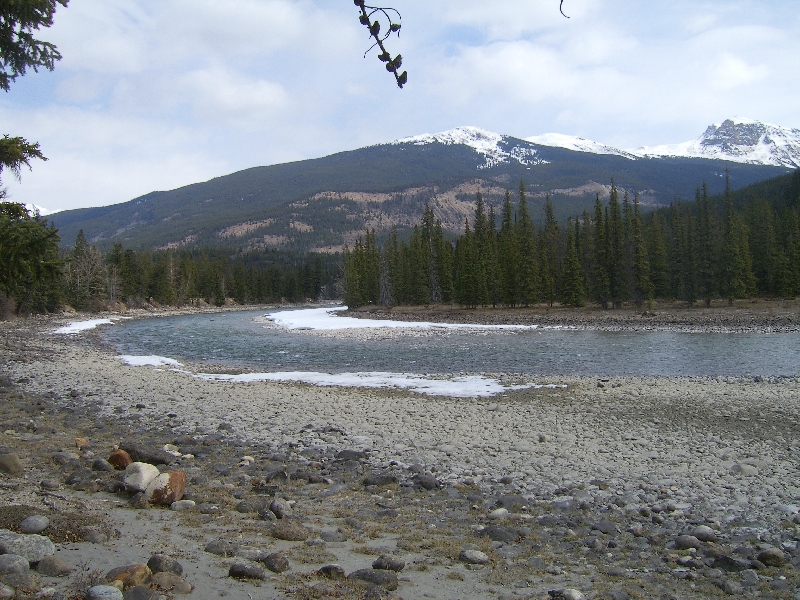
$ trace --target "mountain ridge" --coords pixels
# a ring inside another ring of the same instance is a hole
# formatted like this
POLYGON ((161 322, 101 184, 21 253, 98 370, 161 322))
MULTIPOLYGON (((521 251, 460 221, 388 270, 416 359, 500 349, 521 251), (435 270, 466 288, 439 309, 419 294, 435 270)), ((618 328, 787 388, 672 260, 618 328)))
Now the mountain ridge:
POLYGON ((246 249, 276 248, 335 252, 373 226, 380 236, 395 226, 404 231, 417 223, 426 202, 430 204, 451 235, 463 230, 464 218, 471 218, 476 192, 481 191, 488 205, 500 206, 506 189, 515 190, 522 180, 528 189, 531 214, 540 219, 545 197, 551 195, 558 219, 592 208, 596 194, 606 197, 612 179, 620 190, 639 195, 644 206, 666 205, 678 198, 691 198, 697 186, 707 181, 712 194, 724 189, 725 173, 729 171, 732 187, 739 188, 787 172, 787 167, 690 156, 638 156, 587 140, 565 136, 543 140, 551 144, 569 142, 570 148, 534 142, 473 127, 460 127, 446 132, 419 135, 315 159, 251 168, 168 191, 153 192, 121 204, 56 213, 48 216, 61 231, 63 243, 69 245, 81 229, 92 243, 105 248, 117 242, 131 248, 170 248, 206 245, 230 245, 246 249))

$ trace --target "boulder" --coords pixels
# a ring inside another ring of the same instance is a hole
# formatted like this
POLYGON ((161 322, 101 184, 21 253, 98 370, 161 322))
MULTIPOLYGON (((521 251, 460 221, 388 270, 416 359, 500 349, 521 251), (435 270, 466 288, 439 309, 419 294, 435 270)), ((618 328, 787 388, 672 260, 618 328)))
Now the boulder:
POLYGON ((405 566, 405 562, 401 559, 393 557, 383 554, 372 563, 372 568, 379 570, 388 570, 398 572, 403 570, 405 566))
POLYGON ((155 554, 148 560, 147 565, 153 574, 156 574, 166 572, 172 573, 178 576, 182 576, 183 572, 183 567, 178 561, 164 554, 155 554))
POLYGON ((0 554, 15 554, 23 557, 33 564, 37 563, 47 556, 52 556, 55 552, 55 547, 52 541, 47 537, 35 534, 18 534, 9 530, 0 529, 0 554))
POLYGON ((459 554, 459 560, 468 564, 474 564, 479 565, 484 564, 488 564, 490 561, 489 557, 483 551, 472 549, 463 549, 459 554))
POLYGON ((86 593, 86 600, 123 600, 124 598, 122 591, 115 587, 107 585, 97 585, 99 586, 94 586, 88 589, 86 593))
POLYGON ((177 501, 181 500, 185 491, 186 485, 186 476, 183 471, 171 470, 156 476, 147 486, 145 490, 145 496, 150 504, 168 506, 177 501))
POLYGON ((159 476, 160 472, 157 467, 147 463, 141 462, 134 462, 126 467, 123 478, 124 483, 128 489, 138 492, 144 492, 150 483, 159 476))
POLYGON ((30 567, 28 560, 24 557, 16 554, 4 554, 0 556, 0 576, 15 573, 26 573, 30 567))
POLYGON ((73 569, 62 559, 59 557, 54 555, 43 558, 38 564, 36 568, 37 572, 48 577, 59 577, 67 575, 71 573, 73 569))
POLYGON ((171 465, 177 460, 176 456, 160 448, 150 448, 143 444, 133 441, 125 441, 120 444, 120 449, 125 450, 134 461, 143 462, 155 465, 163 464, 164 465, 171 465))
POLYGON ((260 561, 271 571, 277 573, 281 573, 288 570, 290 566, 288 559, 280 552, 274 552, 265 557, 260 561))
POLYGON ((111 582, 118 581, 122 582, 123 589, 126 589, 149 583, 152 573, 147 565, 139 564, 133 564, 115 568, 109 571, 105 576, 106 581, 111 582))
POLYGON ((387 590, 392 591, 398 589, 398 581, 396 573, 392 571, 368 569, 360 569, 348 575, 348 579, 361 581, 367 583, 378 586, 387 590))
POLYGON ((780 567, 784 565, 785 561, 785 555, 780 549, 772 547, 764 550, 758 554, 757 559, 760 562, 769 567, 780 567))
POLYGON ((266 571, 260 566, 254 563, 238 562, 232 565, 229 570, 229 577, 240 579, 249 579, 264 580, 268 577, 266 571))
POLYGON ((46 529, 49 525, 50 521, 48 517, 41 515, 33 515, 24 519, 19 525, 20 531, 25 534, 35 534, 40 533, 46 529))
POLYGON ((191 593, 193 586, 184 580, 177 574, 170 572, 163 571, 153 575, 151 579, 151 584, 153 588, 163 591, 168 591, 173 593, 186 594, 191 593))
POLYGON ((133 461, 130 455, 124 450, 118 449, 111 454, 108 458, 107 462, 113 466, 117 470, 125 470, 133 461))
POLYGON ((329 564, 322 567, 316 571, 316 574, 320 576, 328 579, 341 580, 346 578, 346 572, 340 565, 336 564, 329 564))
POLYGON ((24 473, 24 467, 16 454, 12 453, 0 454, 0 473, 3 473, 14 476, 21 475, 24 473))

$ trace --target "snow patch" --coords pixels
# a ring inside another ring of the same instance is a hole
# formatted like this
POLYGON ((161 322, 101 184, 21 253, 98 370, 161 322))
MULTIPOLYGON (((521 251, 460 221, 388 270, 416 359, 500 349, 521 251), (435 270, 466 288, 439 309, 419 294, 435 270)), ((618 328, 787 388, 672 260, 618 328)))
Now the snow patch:
POLYGON ((54 330, 53 333, 58 334, 72 334, 87 330, 93 329, 100 325, 107 324, 112 324, 116 319, 98 319, 73 322, 67 325, 54 330))
POLYGON ((512 386, 503 386, 499 380, 475 376, 465 376, 448 379, 434 379, 415 374, 380 372, 363 372, 334 374, 314 372, 278 372, 274 373, 253 373, 236 375, 222 374, 197 374, 196 377, 206 380, 244 383, 264 381, 288 381, 305 383, 318 386, 340 387, 393 388, 405 389, 420 394, 435 396, 464 397, 488 397, 511 390, 548 387, 552 388, 565 386, 527 384, 512 386))
POLYGON ((800 129, 794 129, 766 123, 744 117, 736 117, 726 120, 722 123, 710 125, 701 136, 693 140, 683 143, 641 147, 629 152, 646 157, 683 157, 717 159, 735 162, 796 168, 800 167, 800 129))
POLYGON ((315 330, 326 331, 352 329, 395 328, 418 329, 458 329, 491 330, 505 329, 526 330, 535 329, 539 326, 511 325, 493 325, 455 324, 424 322, 412 322, 385 320, 366 319, 338 316, 334 313, 347 310, 346 306, 282 311, 266 314, 265 318, 274 322, 277 326, 292 330, 315 330))
POLYGON ((506 144, 507 137, 481 128, 466 126, 434 134, 425 134, 404 138, 391 143, 394 144, 426 145, 437 143, 448 145, 462 145, 472 148, 478 153, 484 156, 486 162, 477 168, 485 169, 514 160, 523 165, 531 165, 544 164, 548 162, 536 157, 536 149, 517 145, 505 150, 501 145, 506 144))
POLYGON ((635 160, 641 157, 631 152, 623 150, 597 142, 574 136, 556 133, 546 133, 541 135, 525 138, 525 140, 534 144, 552 147, 558 147, 574 151, 605 155, 616 155, 635 160))
POLYGON ((154 355, 148 356, 123 355, 116 357, 125 364, 131 366, 153 366, 157 367, 162 366, 183 366, 181 363, 173 359, 154 355))

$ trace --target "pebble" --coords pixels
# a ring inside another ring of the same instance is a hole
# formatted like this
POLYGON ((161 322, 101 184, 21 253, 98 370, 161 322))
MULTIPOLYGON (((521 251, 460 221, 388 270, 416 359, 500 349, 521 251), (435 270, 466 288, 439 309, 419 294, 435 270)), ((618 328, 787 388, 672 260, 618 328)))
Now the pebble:
POLYGON ((26 518, 19 524, 19 528, 22 533, 29 534, 36 534, 42 532, 49 526, 50 522, 48 517, 41 515, 33 515, 26 518))
POLYGON ((584 594, 578 590, 570 588, 565 588, 567 589, 553 590, 548 591, 548 595, 554 600, 584 600, 585 598, 584 594))

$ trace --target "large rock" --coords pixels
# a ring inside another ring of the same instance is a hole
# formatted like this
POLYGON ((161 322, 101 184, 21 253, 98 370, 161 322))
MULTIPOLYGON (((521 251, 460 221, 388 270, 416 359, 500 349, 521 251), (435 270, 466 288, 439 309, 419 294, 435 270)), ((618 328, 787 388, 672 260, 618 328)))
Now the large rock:
POLYGON ((86 593, 86 600, 123 600, 124 598, 122 591, 115 587, 107 585, 97 585, 99 586, 94 586, 88 589, 86 593))
POLYGON ((49 526, 50 521, 48 517, 41 515, 33 515, 24 519, 19 526, 20 531, 25 534, 35 534, 40 533, 49 526))
POLYGON ((278 519, 283 519, 284 517, 291 516, 292 512, 290 504, 285 499, 281 498, 274 498, 270 504, 269 508, 278 519))
POLYGON ((14 476, 21 475, 24 473, 24 467, 16 454, 12 453, 0 454, 0 472, 14 476))
POLYGON ((474 549, 463 549, 459 554, 459 560, 460 560, 468 564, 473 564, 477 565, 488 564, 490 561, 489 557, 482 551, 474 549))
POLYGON ((380 570, 389 570, 397 572, 402 571, 405 566, 405 562, 401 559, 382 554, 372 564, 372 568, 380 570))
POLYGON ((260 561, 271 571, 277 573, 281 573, 288 570, 290 566, 288 559, 281 552, 274 552, 265 557, 260 561))
POLYGON ((177 574, 170 572, 160 572, 155 574, 154 574, 151 580, 151 584, 155 589, 172 592, 172 593, 187 594, 191 593, 193 586, 184 580, 177 574))
POLYGON ((67 575, 73 570, 64 560, 57 556, 54 555, 43 558, 38 564, 36 569, 38 573, 50 577, 59 577, 67 575))
POLYGON ((140 443, 132 441, 125 441, 120 444, 120 449, 126 451, 134 461, 147 463, 155 465, 163 464, 164 465, 171 465, 177 460, 176 456, 160 448, 152 448, 140 443))
POLYGON ((24 573, 28 571, 30 567, 28 560, 24 557, 16 554, 4 554, 0 556, 0 576, 15 573, 24 573))
POLYGON ((127 488, 133 491, 140 492, 145 492, 149 484, 160 475, 159 469, 151 464, 141 462, 133 462, 125 470, 123 477, 123 481, 127 488))
POLYGON ((780 549, 772 547, 764 550, 758 554, 757 559, 760 562, 769 567, 780 567, 784 565, 785 559, 784 553, 780 549))
POLYGON ((253 563, 237 562, 232 565, 229 570, 229 577, 240 579, 249 579, 264 580, 268 577, 265 569, 258 565, 253 563))
POLYGON ((125 470, 133 461, 130 455, 124 450, 119 449, 111 453, 107 461, 107 462, 113 466, 116 470, 125 470))
POLYGON ((183 567, 178 561, 164 554, 155 554, 148 560, 147 565, 153 574, 164 572, 169 572, 182 577, 183 571, 183 567))
POLYGON ((162 505, 167 506, 182 499, 186 486, 186 476, 183 471, 171 470, 160 474, 148 484, 145 491, 145 495, 149 503, 156 505, 162 505))
POLYGON ((49 538, 35 534, 20 534, 4 529, 0 529, 0 554, 14 554, 22 556, 30 563, 36 564, 42 559, 55 553, 55 547, 53 543, 49 538))
POLYGON ((123 585, 123 589, 126 589, 149 583, 152 575, 152 573, 147 565, 139 564, 133 564, 112 569, 106 574, 105 579, 109 582, 120 581, 123 585))
POLYGON ((329 564, 322 567, 316 571, 316 574, 320 576, 328 579, 341 580, 346 578, 346 572, 340 565, 336 564, 329 564))

